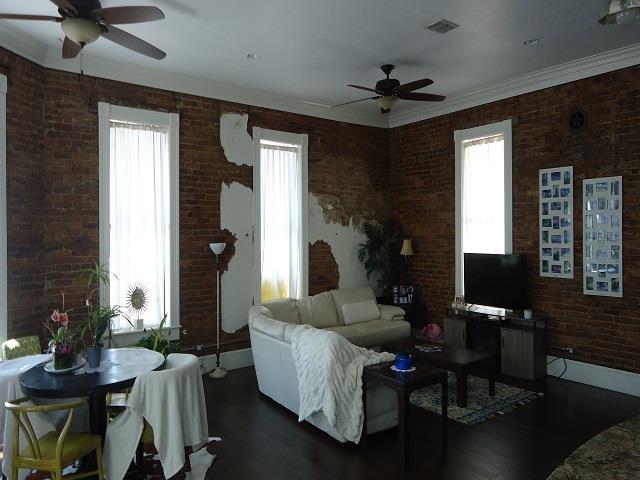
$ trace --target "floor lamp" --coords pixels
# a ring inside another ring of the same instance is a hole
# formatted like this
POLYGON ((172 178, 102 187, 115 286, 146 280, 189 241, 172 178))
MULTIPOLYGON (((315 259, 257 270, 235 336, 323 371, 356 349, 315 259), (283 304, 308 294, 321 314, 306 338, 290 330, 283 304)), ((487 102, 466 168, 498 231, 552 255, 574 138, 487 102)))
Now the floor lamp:
POLYGON ((216 367, 209 375, 210 378, 216 379, 220 379, 227 376, 227 372, 224 368, 220 366, 220 310, 221 312, 220 303, 220 266, 219 257, 223 252, 226 247, 226 243, 212 243, 208 245, 216 257, 216 274, 217 272, 216 291, 217 296, 216 299, 216 348, 217 346, 216 355, 216 367))

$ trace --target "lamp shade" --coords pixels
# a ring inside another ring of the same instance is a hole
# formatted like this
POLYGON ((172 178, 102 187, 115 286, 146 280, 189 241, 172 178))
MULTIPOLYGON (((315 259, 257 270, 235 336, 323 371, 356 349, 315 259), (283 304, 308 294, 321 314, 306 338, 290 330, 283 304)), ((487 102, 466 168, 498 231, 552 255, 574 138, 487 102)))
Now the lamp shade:
POLYGON ((91 43, 97 40, 101 36, 102 31, 99 25, 95 21, 79 18, 68 18, 62 21, 62 29, 67 37, 79 45, 83 45, 91 43))
POLYGON ((626 24, 640 21, 640 0, 607 0, 606 4, 601 11, 598 22, 604 25, 615 24, 626 24))
POLYGON ((404 256, 413 256, 414 252, 412 246, 412 240, 410 239, 404 239, 402 247, 400 254, 404 256))
POLYGON ((386 111, 391 109, 399 100, 399 98, 395 96, 383 96, 378 99, 378 102, 381 109, 386 111))
POLYGON ((215 255, 219 255, 223 252, 226 247, 226 243, 210 243, 209 246, 212 251, 215 255))

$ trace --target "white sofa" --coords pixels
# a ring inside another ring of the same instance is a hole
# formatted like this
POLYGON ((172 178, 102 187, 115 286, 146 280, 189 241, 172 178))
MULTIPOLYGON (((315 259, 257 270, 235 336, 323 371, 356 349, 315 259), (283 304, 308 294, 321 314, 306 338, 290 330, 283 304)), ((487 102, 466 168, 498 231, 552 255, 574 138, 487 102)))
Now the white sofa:
MULTIPOLYGON (((410 324, 404 320, 404 312, 400 307, 376 305, 374 292, 368 287, 363 288, 341 289, 299 299, 288 299, 252 307, 249 313, 249 327, 254 363, 260 391, 296 414, 299 412, 299 394, 297 376, 291 352, 291 334, 296 325, 307 324, 339 333, 356 345, 370 348, 392 341, 408 337, 410 333, 410 324)), ((397 426, 397 398, 393 391, 380 385, 369 384, 367 388, 367 432, 372 433, 397 426)), ((323 413, 315 413, 308 421, 341 442, 346 441, 330 426, 323 413)))

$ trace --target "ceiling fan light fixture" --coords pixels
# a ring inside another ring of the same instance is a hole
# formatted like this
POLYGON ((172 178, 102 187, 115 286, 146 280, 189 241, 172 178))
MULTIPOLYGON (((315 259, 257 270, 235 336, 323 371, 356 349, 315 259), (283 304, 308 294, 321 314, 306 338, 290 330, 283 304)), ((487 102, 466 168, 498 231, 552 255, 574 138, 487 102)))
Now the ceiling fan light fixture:
POLYGON ((77 18, 67 18, 62 23, 62 28, 66 36, 71 40, 80 45, 86 45, 95 42, 100 36, 102 32, 100 25, 92 20, 77 18))
POLYGON ((386 113, 391 110, 391 109, 399 100, 400 99, 396 96, 383 96, 378 99, 379 106, 384 113, 386 113))
POLYGON ((625 24, 634 23, 640 21, 640 0, 608 0, 606 5, 603 8, 600 13, 599 23, 604 25, 619 24, 625 24))

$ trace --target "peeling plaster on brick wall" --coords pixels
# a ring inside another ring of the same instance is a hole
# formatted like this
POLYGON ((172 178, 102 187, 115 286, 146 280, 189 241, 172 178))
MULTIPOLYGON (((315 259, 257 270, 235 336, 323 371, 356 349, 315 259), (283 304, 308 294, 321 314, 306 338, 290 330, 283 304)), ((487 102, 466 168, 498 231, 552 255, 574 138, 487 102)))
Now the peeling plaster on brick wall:
POLYGON ((253 162, 253 139, 247 132, 248 114, 225 113, 220 116, 220 141, 223 148, 226 159, 230 162, 240 165, 252 166, 253 162))
POLYGON ((339 215, 334 214, 340 210, 333 208, 327 209, 322 207, 318 197, 310 192, 309 197, 309 242, 313 244, 320 241, 325 242, 331 247, 331 253, 338 267, 339 277, 338 288, 357 287, 371 284, 372 287, 376 287, 375 283, 371 283, 367 278, 365 269, 357 257, 358 245, 366 240, 366 236, 358 230, 353 217, 349 218, 346 225, 342 224, 343 218, 339 215))
MULTIPOLYGON (((225 183, 221 184, 220 205, 220 215, 221 229, 227 229, 235 238, 235 253, 229 260, 226 271, 222 278, 222 303, 221 326, 225 333, 233 333, 247 324, 248 318, 247 313, 253 302, 254 272, 253 266, 254 246, 252 237, 253 229, 253 193, 251 188, 234 181, 229 184, 225 183)), ((251 166, 253 162, 253 140, 247 132, 248 114, 225 113, 220 116, 220 141, 227 161, 239 165, 251 166)))

